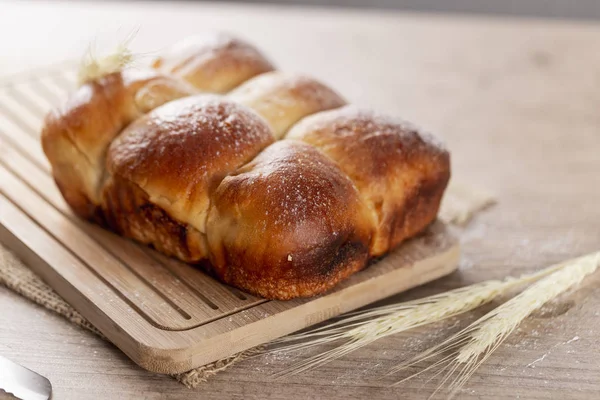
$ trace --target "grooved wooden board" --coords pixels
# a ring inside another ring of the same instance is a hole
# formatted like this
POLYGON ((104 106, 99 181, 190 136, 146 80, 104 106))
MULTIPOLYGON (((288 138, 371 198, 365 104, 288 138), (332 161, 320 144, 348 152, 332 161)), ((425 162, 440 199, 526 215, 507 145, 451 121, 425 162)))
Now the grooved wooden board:
POLYGON ((181 263, 74 217, 56 188, 49 172, 49 165, 41 149, 38 138, 43 117, 50 108, 63 101, 75 83, 72 68, 62 67, 12 79, 0 85, 0 240, 14 250, 62 296, 140 366, 158 373, 178 373, 208 363, 440 277, 457 269, 460 246, 441 222, 437 222, 423 235, 408 242, 395 251, 349 279, 328 294, 315 298, 284 302, 261 299, 217 282, 192 266, 181 263))

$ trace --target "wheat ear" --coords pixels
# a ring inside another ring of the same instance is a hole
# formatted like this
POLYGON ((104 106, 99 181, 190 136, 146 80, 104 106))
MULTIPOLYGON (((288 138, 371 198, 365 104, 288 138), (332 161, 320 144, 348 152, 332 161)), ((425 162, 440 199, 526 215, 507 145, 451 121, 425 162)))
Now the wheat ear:
POLYGON ((280 372, 277 376, 290 375, 321 366, 384 337, 443 320, 474 309, 503 295, 518 286, 535 281, 558 270, 563 265, 556 265, 537 272, 519 277, 509 277, 503 280, 491 280, 456 289, 443 293, 403 303, 374 308, 348 314, 336 322, 322 327, 284 337, 271 342, 269 352, 295 351, 338 341, 343 341, 334 348, 299 362, 280 372))
POLYGON ((87 51, 81 62, 77 77, 79 85, 95 81, 105 76, 122 70, 133 63, 135 57, 129 48, 130 43, 135 38, 136 31, 128 36, 129 37, 119 44, 113 52, 103 57, 97 58, 91 45, 87 51))
POLYGON ((402 380, 396 384, 403 382, 427 371, 437 371, 435 376, 439 375, 443 376, 440 384, 431 397, 442 390, 449 390, 449 397, 453 397, 464 385, 482 363, 486 361, 494 351, 498 348, 523 320, 546 303, 579 283, 588 275, 596 271, 600 264, 600 252, 596 252, 561 264, 557 270, 535 283, 515 297, 485 315, 464 329, 439 344, 420 354, 411 360, 392 369, 389 373, 394 373, 429 359, 435 358, 449 352, 442 358, 425 369, 402 380))

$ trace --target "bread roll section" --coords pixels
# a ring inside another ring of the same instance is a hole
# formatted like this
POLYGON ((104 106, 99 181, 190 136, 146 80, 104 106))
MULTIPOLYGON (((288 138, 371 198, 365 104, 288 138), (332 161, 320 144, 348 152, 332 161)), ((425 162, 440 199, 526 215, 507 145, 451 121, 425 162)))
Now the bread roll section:
POLYGON ((281 139, 291 126, 304 117, 315 113, 340 107, 346 104, 345 100, 336 92, 322 83, 312 78, 302 75, 285 73, 277 71, 260 75, 243 84, 229 94, 229 98, 251 108, 264 118, 270 125, 276 138, 281 139))
POLYGON ((301 142, 285 140, 271 145, 252 161, 224 179, 213 194, 207 227, 211 261, 217 275, 226 282, 267 298, 287 299, 321 293, 366 265, 372 227, 371 217, 352 183, 333 162, 313 147, 301 142))
POLYGON ((163 72, 183 79, 201 91, 212 93, 226 93, 250 78, 266 72, 274 70, 273 65, 253 46, 242 40, 223 33, 191 37, 182 41, 167 49, 153 62, 153 67, 163 72))
POLYGON ((375 231, 370 252, 372 256, 379 256, 396 247, 399 243, 423 230, 436 218, 442 196, 450 176, 450 154, 430 135, 419 131, 409 123, 367 110, 362 110, 354 106, 347 106, 337 110, 320 113, 305 119, 290 131, 286 138, 301 140, 318 148, 334 161, 356 186, 364 203, 368 206, 376 222, 375 231))

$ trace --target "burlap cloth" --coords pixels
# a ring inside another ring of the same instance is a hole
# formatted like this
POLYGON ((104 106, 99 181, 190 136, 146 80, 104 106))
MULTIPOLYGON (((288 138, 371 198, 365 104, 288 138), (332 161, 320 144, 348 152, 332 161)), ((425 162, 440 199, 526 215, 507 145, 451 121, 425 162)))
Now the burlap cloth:
MULTIPOLYGON (((42 306, 62 316, 69 321, 107 340, 102 334, 78 312, 61 298, 54 290, 47 285, 10 251, 0 244, 0 283, 8 288, 42 306)), ((494 202, 493 197, 485 192, 467 185, 452 182, 446 192, 440 213, 440 218, 446 222, 458 225, 465 225, 476 212, 483 209, 494 202)), ((212 376, 230 367, 251 355, 255 354, 261 350, 254 348, 197 368, 181 374, 173 375, 176 380, 190 388, 196 387, 212 376)))

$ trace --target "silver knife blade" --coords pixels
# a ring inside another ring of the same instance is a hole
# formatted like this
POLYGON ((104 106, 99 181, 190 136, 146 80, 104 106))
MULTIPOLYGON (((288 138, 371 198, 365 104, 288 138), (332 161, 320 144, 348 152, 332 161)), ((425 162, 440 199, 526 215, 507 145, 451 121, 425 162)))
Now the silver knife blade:
POLYGON ((4 357, 0 356, 0 388, 6 392, 9 393, 22 400, 46 400, 50 399, 52 391, 51 385, 48 379, 4 357))

